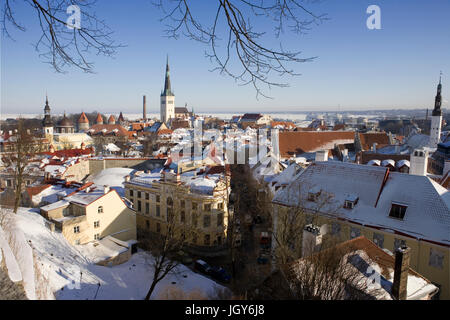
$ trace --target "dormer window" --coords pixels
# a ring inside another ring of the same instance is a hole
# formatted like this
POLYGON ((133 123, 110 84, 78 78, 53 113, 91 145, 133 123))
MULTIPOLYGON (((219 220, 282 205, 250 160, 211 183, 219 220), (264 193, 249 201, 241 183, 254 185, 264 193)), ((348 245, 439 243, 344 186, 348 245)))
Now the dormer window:
POLYGON ((344 208, 349 209, 353 209, 357 203, 359 199, 356 195, 347 195, 344 202, 344 208))
POLYGON ((391 209, 389 215, 389 217, 398 219, 403 220, 407 209, 407 206, 402 204, 392 203, 391 209))
POLYGON ((318 188, 313 188, 312 190, 308 192, 308 201, 317 202, 318 199, 321 193, 321 190, 318 188))

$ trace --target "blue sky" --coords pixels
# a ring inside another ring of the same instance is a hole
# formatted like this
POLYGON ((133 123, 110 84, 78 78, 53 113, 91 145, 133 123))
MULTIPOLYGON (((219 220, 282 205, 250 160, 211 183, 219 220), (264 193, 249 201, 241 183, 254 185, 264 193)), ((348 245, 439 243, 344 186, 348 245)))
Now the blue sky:
MULTIPOLYGON (((444 73, 443 82, 444 107, 449 107, 450 75, 450 1, 446 0, 324 0, 308 6, 316 13, 327 13, 330 19, 319 26, 314 26, 306 35, 286 34, 280 39, 290 49, 303 51, 303 57, 318 56, 316 60, 296 66, 296 70, 302 76, 281 78, 291 86, 264 91, 274 99, 256 98, 252 86, 238 86, 233 79, 208 71, 215 67, 204 55, 205 47, 199 43, 183 38, 177 40, 164 38, 165 27, 159 20, 162 13, 153 7, 150 0, 99 0, 96 11, 115 32, 114 39, 128 47, 119 49, 114 59, 94 56, 96 74, 86 74, 72 68, 65 74, 56 74, 35 52, 32 45, 39 37, 33 10, 17 1, 16 16, 27 28, 27 32, 13 31, 14 41, 1 37, 1 113, 38 113, 42 111, 46 92, 48 92, 51 108, 54 113, 89 111, 137 113, 141 112, 142 94, 147 95, 147 112, 159 112, 159 95, 163 85, 166 54, 169 54, 172 86, 176 96, 176 105, 194 107, 197 112, 246 112, 326 110, 343 110, 401 108, 432 108, 440 69, 444 73), (382 30, 370 30, 366 28, 367 7, 373 4, 380 6, 382 30)), ((195 12, 204 22, 212 16, 210 8, 214 8, 214 0, 205 5, 198 0, 193 0, 196 9, 200 7, 205 10, 195 12)), ((270 32, 266 25, 258 23, 259 30, 270 32)))

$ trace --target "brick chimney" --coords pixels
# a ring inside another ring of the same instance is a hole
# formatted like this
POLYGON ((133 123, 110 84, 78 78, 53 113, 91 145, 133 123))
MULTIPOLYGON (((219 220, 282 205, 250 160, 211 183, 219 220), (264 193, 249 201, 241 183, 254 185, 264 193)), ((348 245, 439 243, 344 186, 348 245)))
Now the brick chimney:
POLYGON ((318 150, 317 152, 316 150, 315 160, 316 162, 327 161, 328 161, 328 150, 318 150))
POLYGON ((146 97, 144 94, 143 99, 143 120, 145 121, 147 119, 146 114, 146 97))
POLYGON ((302 244, 302 257, 306 257, 311 255, 315 252, 316 252, 322 242, 322 236, 321 229, 317 226, 311 224, 307 225, 306 225, 303 231, 302 244))
POLYGON ((402 246, 397 248, 395 252, 394 281, 393 279, 392 294, 393 298, 397 300, 406 300, 407 296, 407 284, 409 271, 410 255, 410 249, 406 246, 402 246))

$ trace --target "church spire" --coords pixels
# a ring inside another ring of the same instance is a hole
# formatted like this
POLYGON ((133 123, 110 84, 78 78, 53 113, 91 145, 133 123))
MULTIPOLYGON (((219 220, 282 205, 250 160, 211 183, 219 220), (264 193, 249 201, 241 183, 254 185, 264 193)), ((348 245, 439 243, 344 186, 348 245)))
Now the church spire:
POLYGON ((170 70, 169 65, 168 55, 167 54, 166 63, 166 67, 165 80, 164 89, 161 95, 162 96, 172 96, 174 95, 171 90, 170 74, 170 70))
POLYGON ((440 78, 439 83, 437 88, 437 92, 435 100, 435 106, 433 111, 432 116, 441 116, 442 114, 441 107, 442 99, 441 95, 442 85, 442 71, 440 74, 440 78))

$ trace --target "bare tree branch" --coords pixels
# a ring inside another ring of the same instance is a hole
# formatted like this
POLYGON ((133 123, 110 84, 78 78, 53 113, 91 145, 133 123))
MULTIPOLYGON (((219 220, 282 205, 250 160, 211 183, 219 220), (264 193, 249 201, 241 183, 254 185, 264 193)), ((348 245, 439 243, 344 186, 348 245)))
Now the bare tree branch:
POLYGON ((158 0, 153 4, 163 12, 162 22, 167 22, 166 36, 177 39, 180 35, 207 45, 210 49, 204 54, 217 66, 212 70, 231 77, 241 85, 252 85, 256 92, 256 98, 260 95, 267 97, 260 88, 263 84, 270 89, 272 86, 285 87, 289 84, 271 80, 272 75, 283 76, 287 75, 294 76, 299 75, 289 66, 293 64, 313 61, 316 57, 300 58, 301 51, 293 51, 285 50, 280 42, 280 49, 275 49, 264 44, 266 33, 254 30, 255 19, 259 24, 267 19, 274 28, 274 37, 279 38, 286 29, 290 32, 301 34, 310 30, 312 25, 318 25, 327 19, 326 15, 317 15, 303 6, 299 0, 260 0, 256 1, 240 0, 217 0, 217 7, 212 21, 204 25, 199 17, 193 13, 192 1, 186 0, 174 0, 168 1, 158 0), (221 47, 224 42, 225 46, 221 47))

